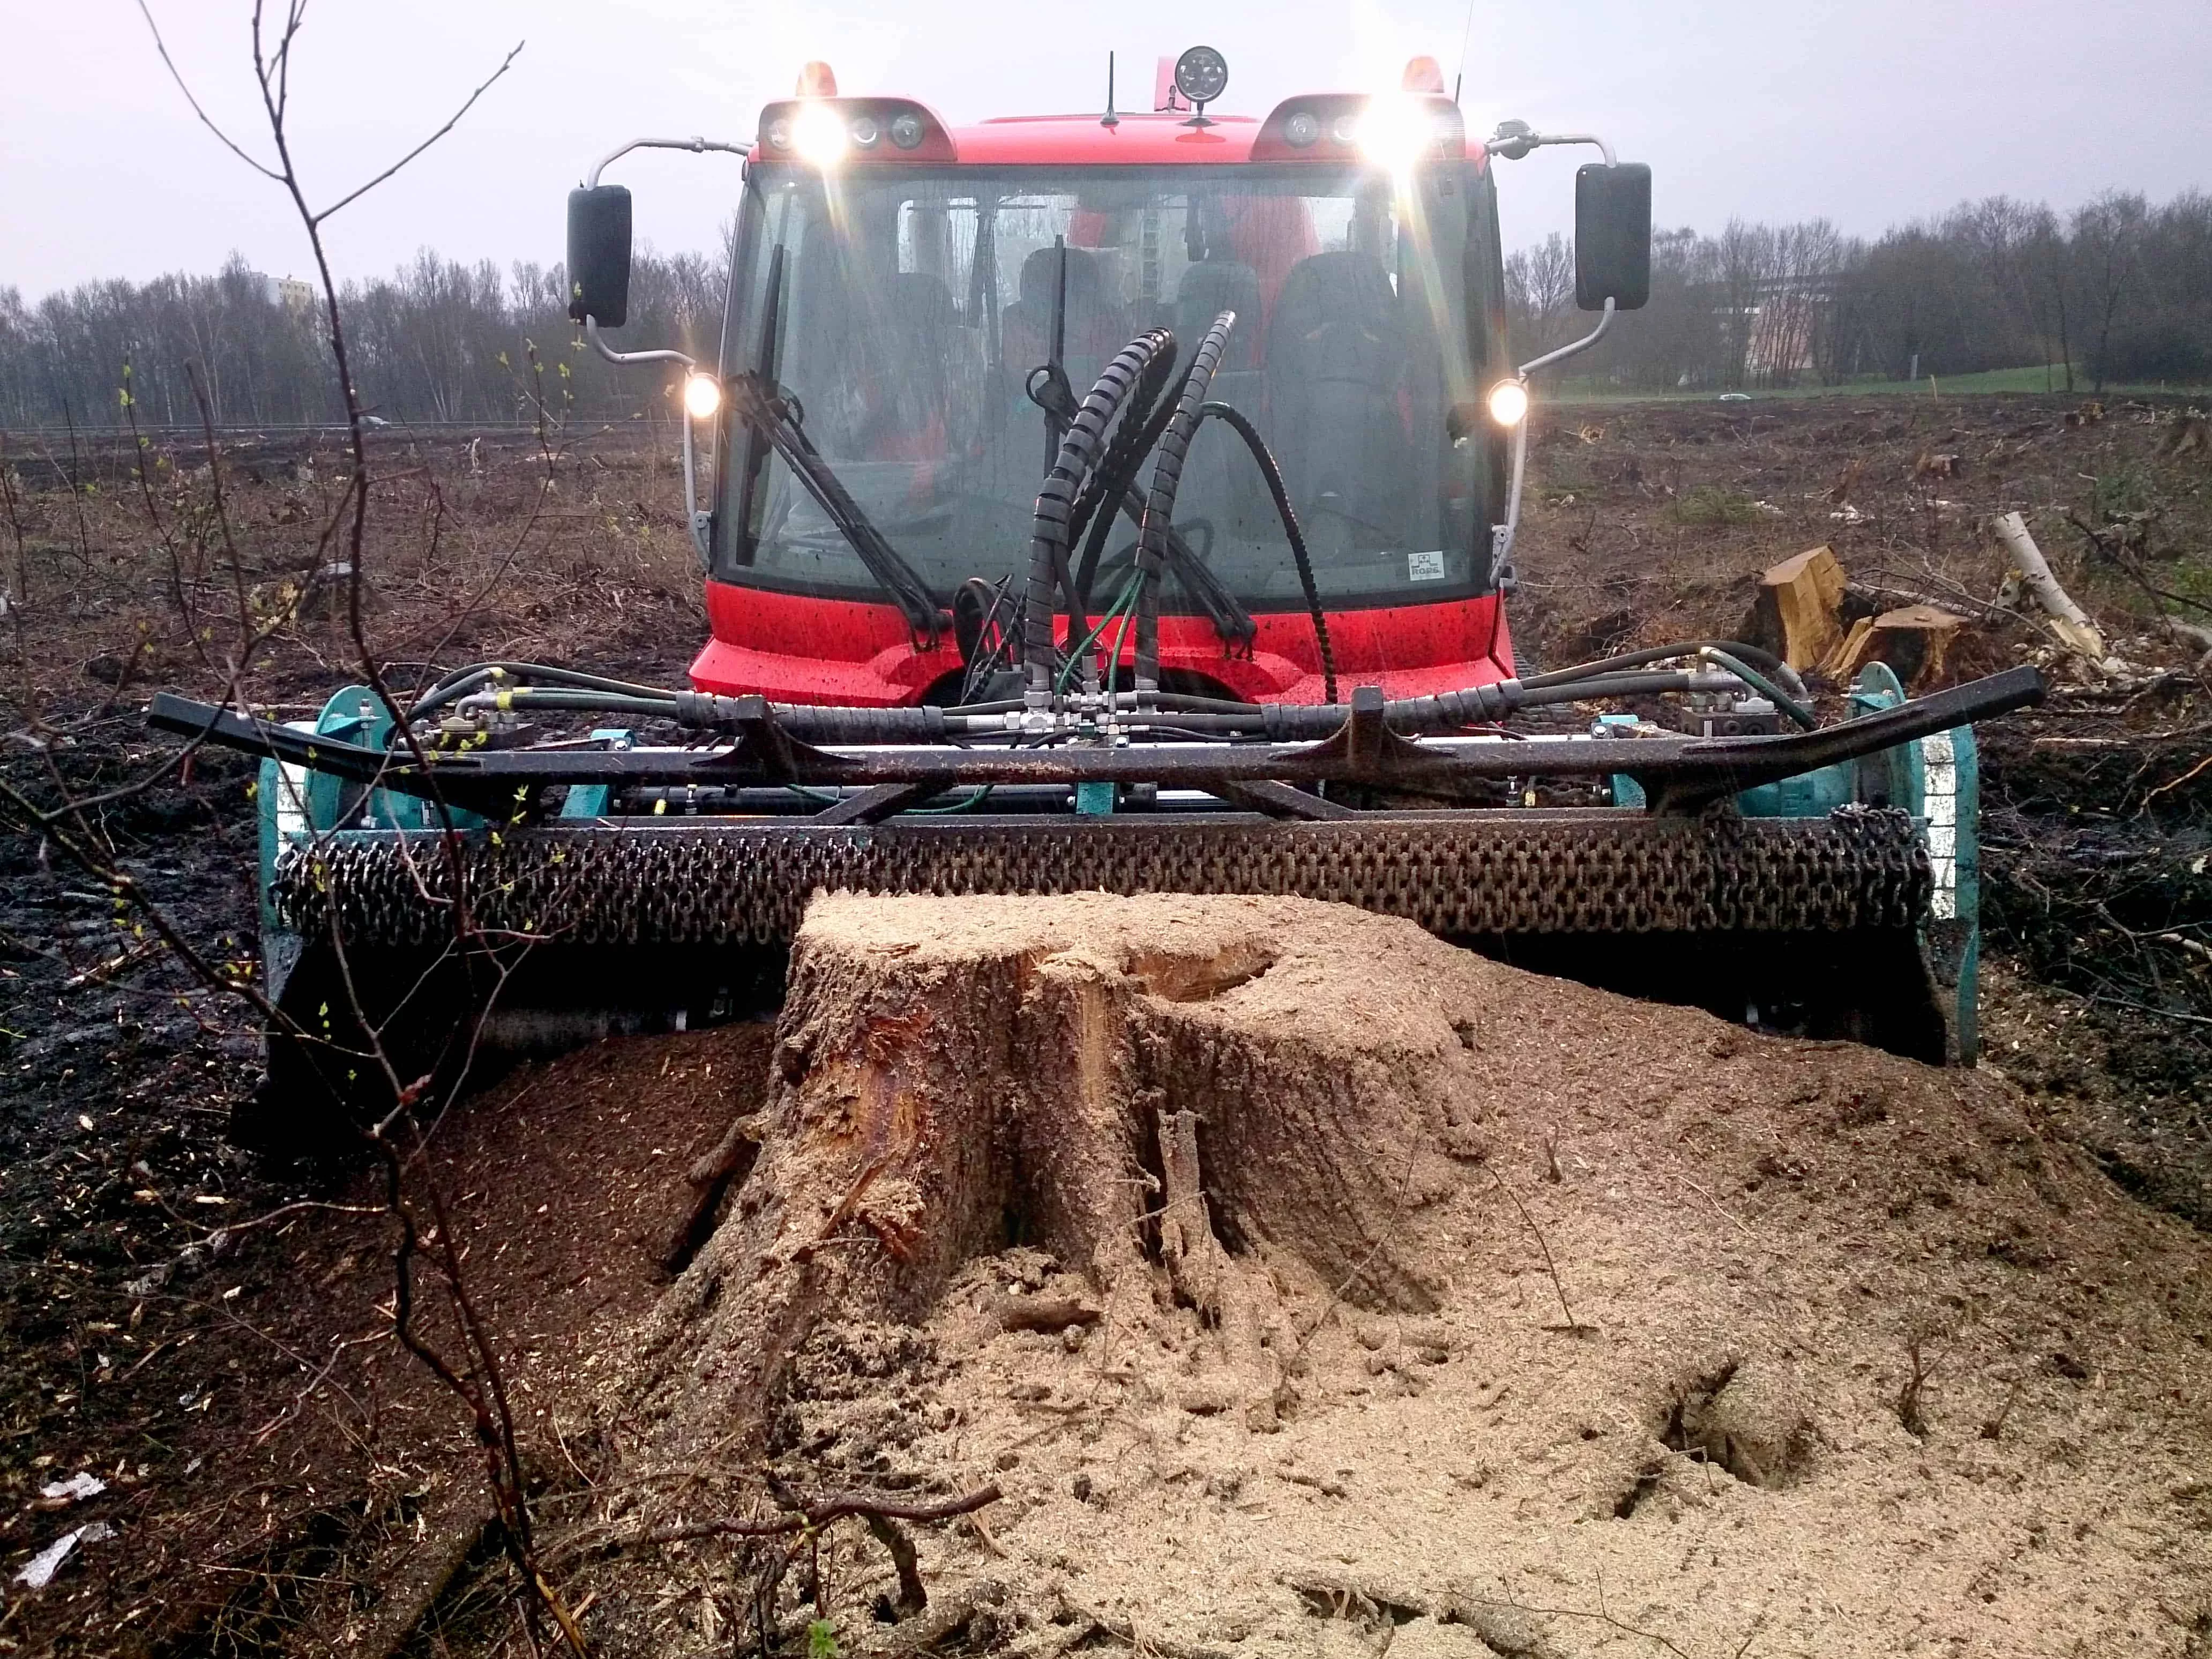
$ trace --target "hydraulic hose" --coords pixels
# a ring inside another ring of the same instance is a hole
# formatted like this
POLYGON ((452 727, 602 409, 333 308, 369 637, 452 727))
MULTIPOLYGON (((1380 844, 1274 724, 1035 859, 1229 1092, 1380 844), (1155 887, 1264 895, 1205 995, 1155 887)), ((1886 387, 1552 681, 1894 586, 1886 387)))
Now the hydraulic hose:
POLYGON ((1070 521, 1076 495, 1101 447, 1106 431, 1152 358, 1172 343, 1171 332, 1155 329, 1139 337, 1118 354, 1083 401, 1060 447, 1036 502, 1030 570, 1024 606, 1024 655, 1030 707, 1042 708, 1050 702, 1053 675, 1053 592, 1066 563, 1070 521))
POLYGON ((1146 456, 1156 446, 1175 407, 1167 392, 1179 356, 1173 339, 1146 366, 1105 456, 1078 496, 1070 523, 1070 546, 1083 542, 1083 555, 1073 573, 1084 605, 1088 606, 1097 568, 1123 499, 1146 456))
POLYGON ((1137 568, 1139 580, 1135 629, 1134 685, 1139 690, 1157 690, 1158 683, 1158 616, 1166 556, 1166 544, 1182 471, 1213 378, 1237 319, 1233 310, 1218 313, 1196 349, 1173 414, 1163 433, 1139 533, 1137 568))
POLYGON ((1814 711, 1786 693, 1766 677, 1753 670, 1729 652, 1710 646, 1702 648, 1698 655, 1729 672, 1761 696, 1772 702, 1795 724, 1806 732, 1816 729, 1818 721, 1814 711))
MULTIPOLYGON (((1423 697, 1389 701, 1382 706, 1384 725, 1401 735, 1441 734, 1494 724, 1520 708, 1578 701, 1726 689, 1738 682, 1728 672, 1640 672, 1595 676, 1571 685, 1532 688, 1511 680, 1423 697)), ((885 708, 848 708, 773 703, 765 707, 778 728, 800 742, 834 744, 939 743, 965 738, 1012 735, 1003 722, 1008 706, 1002 702, 966 709, 931 705, 885 708)), ((1281 742, 1321 740, 1338 732, 1352 712, 1350 705, 1237 704, 1222 701, 1150 694, 1144 709, 1125 708, 1123 717, 1133 728, 1155 725, 1221 738, 1243 737, 1281 742)), ((763 705, 756 699, 679 691, 660 712, 694 729, 734 732, 759 718, 763 705)), ((583 693, 517 691, 511 698, 515 708, 556 706, 540 698, 563 700, 558 706, 580 707, 583 693)))
POLYGON ((524 684, 541 680, 551 684, 635 697, 662 698, 673 695, 666 690, 548 665, 519 661, 496 661, 470 665, 444 676, 418 698, 409 711, 408 720, 412 724, 486 684, 507 678, 524 684))
POLYGON ((1589 678, 1594 674, 1621 671, 1673 659, 1693 656, 1703 651, 1718 651, 1759 667, 1780 682, 1796 697, 1806 696, 1806 687, 1796 671, 1775 654, 1744 642, 1728 641, 1689 641, 1622 653, 1526 678, 1521 683, 1528 687, 1544 687, 1589 678))
POLYGON ((1309 550, 1277 462, 1249 418, 1230 404, 1209 402, 1200 405, 1200 419, 1219 419, 1242 437, 1263 476, 1288 539, 1315 632, 1318 657, 1323 673, 1325 702, 1334 705, 1338 700, 1338 685, 1332 647, 1309 550))

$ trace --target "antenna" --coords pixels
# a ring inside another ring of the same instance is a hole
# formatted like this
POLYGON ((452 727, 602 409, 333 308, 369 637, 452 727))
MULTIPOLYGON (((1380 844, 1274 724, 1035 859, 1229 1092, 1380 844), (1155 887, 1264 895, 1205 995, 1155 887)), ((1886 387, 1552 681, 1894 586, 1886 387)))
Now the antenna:
POLYGON ((1105 112, 1099 123, 1103 127, 1112 128, 1120 125, 1120 118, 1115 111, 1115 53, 1109 50, 1109 82, 1105 112))
POLYGON ((1455 106, 1459 106, 1461 91, 1474 15, 1476 0, 1470 0, 1462 33, 1462 49, 1457 71, 1455 77, 1453 100, 1455 106))

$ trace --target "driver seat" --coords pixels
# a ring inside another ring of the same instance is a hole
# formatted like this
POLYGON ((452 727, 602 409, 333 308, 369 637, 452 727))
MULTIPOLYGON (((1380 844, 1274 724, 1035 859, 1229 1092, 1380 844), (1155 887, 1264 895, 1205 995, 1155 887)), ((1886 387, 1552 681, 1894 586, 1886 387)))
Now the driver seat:
POLYGON ((1341 525, 1316 524, 1316 539, 1372 548, 1392 548, 1401 538, 1411 471, 1399 396, 1406 363, 1397 295, 1379 258, 1358 251, 1333 251, 1310 256, 1291 269, 1268 323, 1265 369, 1269 438, 1302 520, 1339 520, 1341 525))

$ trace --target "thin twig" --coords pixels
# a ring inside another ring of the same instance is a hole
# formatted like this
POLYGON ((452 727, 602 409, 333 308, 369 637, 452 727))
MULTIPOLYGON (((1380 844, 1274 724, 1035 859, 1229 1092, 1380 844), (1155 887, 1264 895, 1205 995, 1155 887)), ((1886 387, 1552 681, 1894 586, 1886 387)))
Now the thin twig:
POLYGON ((1547 1270, 1560 1303, 1565 1322, 1563 1328, 1569 1334, 1578 1336, 1595 1331, 1596 1328, 1582 1324, 1574 1316, 1546 1236, 1517 1195, 1494 1168, 1486 1165, 1487 1172, 1514 1207, 1539 1244, 1547 1270))
POLYGON ((620 1547, 632 1547, 658 1545, 712 1536, 768 1537, 817 1531, 840 1519, 853 1516, 921 1522, 950 1519, 981 1509, 1002 1498, 1001 1491, 994 1482, 960 1498, 939 1503, 913 1503, 886 1494, 846 1492, 805 1501, 799 1513, 769 1521, 748 1522, 730 1516, 652 1529, 636 1534, 620 1547))
MULTIPOLYGON (((308 216, 311 228, 319 224, 372 189, 386 181, 448 134, 484 92, 506 74, 526 43, 519 41, 495 70, 477 86, 447 120, 415 148, 389 167, 329 206, 308 216)), ((281 120, 282 112, 281 98, 276 112, 281 120)), ((287 45, 291 34, 288 30, 287 45)))

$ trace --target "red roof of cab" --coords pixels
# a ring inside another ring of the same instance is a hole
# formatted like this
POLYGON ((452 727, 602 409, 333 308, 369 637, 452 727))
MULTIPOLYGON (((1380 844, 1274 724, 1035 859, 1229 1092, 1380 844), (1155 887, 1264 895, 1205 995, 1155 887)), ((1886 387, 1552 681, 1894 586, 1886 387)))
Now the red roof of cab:
MULTIPOLYGON (((1247 161, 1266 121, 1249 115, 1209 115, 1205 127, 1192 127, 1190 115, 1180 112, 1121 112, 1115 126, 1103 125, 1099 112, 1000 117, 957 128, 946 126, 934 111, 921 104, 932 122, 944 128, 956 149, 958 166, 1230 164, 1247 161)), ((1466 153, 1480 164, 1486 158, 1480 144, 1469 143, 1466 153)), ((1316 150, 1316 161, 1344 161, 1341 153, 1316 150)), ((786 159, 766 156, 764 145, 757 143, 750 154, 754 161, 786 159)), ((883 151, 872 159, 893 164, 902 159, 896 152, 883 151)), ((1284 103, 1303 101, 1305 97, 1354 98, 1357 94, 1304 94, 1284 103)), ((881 100, 912 104, 914 100, 886 95, 881 100)))
POLYGON ((1249 116, 1209 116, 1205 128, 1189 127, 1190 116, 1180 113, 1121 113, 1115 126, 1104 126, 1098 112, 1080 114, 1000 118, 954 130, 951 135, 962 165, 1071 163, 1087 165, 1241 162, 1247 160, 1261 122, 1249 116))

